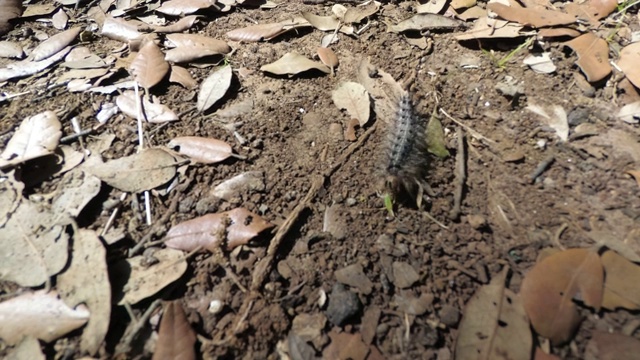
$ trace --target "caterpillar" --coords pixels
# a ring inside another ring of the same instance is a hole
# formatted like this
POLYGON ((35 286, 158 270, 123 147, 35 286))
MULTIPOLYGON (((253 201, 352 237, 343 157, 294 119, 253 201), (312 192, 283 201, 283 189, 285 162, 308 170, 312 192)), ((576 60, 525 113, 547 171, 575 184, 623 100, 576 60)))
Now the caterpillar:
POLYGON ((426 131, 426 120, 415 111, 409 86, 405 86, 395 101, 394 115, 388 125, 386 144, 384 148, 384 160, 385 202, 387 201, 386 196, 390 196, 392 201, 401 198, 415 201, 420 208, 423 192, 426 186, 425 178, 427 174, 428 166, 426 131))

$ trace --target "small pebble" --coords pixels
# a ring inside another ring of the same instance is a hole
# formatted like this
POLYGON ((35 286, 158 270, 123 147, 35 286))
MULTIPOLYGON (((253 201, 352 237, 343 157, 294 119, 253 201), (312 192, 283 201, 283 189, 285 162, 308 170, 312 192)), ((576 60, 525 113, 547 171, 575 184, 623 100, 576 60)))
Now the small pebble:
POLYGON ((460 313, 458 309, 452 306, 448 305, 444 305, 439 313, 440 321, 444 324, 450 327, 453 327, 457 325, 460 319, 460 313))
POLYGON ((393 282, 396 287, 403 289, 411 287, 411 286, 420 279, 419 275, 416 271, 409 263, 396 261, 392 264, 393 272, 394 277, 393 282))
POLYGON ((341 326, 351 317, 361 311, 362 305, 357 295, 354 293, 346 289, 344 285, 336 283, 333 288, 330 296, 329 297, 329 302, 325 314, 331 323, 337 326, 341 326))
POLYGON ((355 206, 357 204, 357 200, 353 198, 347 198, 346 201, 346 205, 350 207, 355 206))
POLYGON ((485 226, 486 224, 486 218, 480 215, 467 215, 467 220, 471 227, 477 230, 485 226))

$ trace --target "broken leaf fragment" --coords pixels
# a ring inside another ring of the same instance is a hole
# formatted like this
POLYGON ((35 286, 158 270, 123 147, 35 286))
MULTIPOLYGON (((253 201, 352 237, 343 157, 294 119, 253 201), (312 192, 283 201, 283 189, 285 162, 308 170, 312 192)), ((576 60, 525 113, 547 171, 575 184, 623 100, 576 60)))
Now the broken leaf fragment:
POLYGON ((441 123, 434 109, 434 111, 427 125, 426 131, 427 145, 427 150, 436 156, 441 158, 445 158, 449 156, 449 152, 446 147, 444 129, 441 123))
POLYGON ((637 66, 640 61, 640 42, 636 42, 629 45, 623 48, 620 52, 620 58, 617 63, 618 66, 629 80, 633 84, 637 87, 640 87, 640 67, 637 66))
POLYGON ((182 360, 197 359, 194 346, 196 342, 196 334, 189 322, 180 301, 176 300, 165 304, 158 334, 158 339, 155 351, 151 360, 159 360, 178 359, 182 360))
POLYGON ((573 299, 577 297, 585 304, 597 310, 601 307, 603 297, 604 271, 599 255, 596 251, 588 249, 569 249, 548 256, 535 265, 525 276, 521 286, 520 293, 525 309, 533 327, 540 335, 550 339, 555 344, 560 344, 569 340, 579 324, 581 319, 573 299))
POLYGON ((332 93, 332 99, 335 105, 340 109, 345 109, 351 118, 357 119, 360 126, 366 125, 369 120, 371 103, 369 94, 361 84, 354 82, 344 82, 337 87, 332 93))
POLYGON ((455 348, 456 359, 464 360, 481 359, 498 359, 505 358, 526 360, 530 359, 533 342, 528 319, 521 301, 516 294, 511 291, 505 286, 507 272, 505 269, 501 274, 493 279, 490 284, 482 286, 473 296, 466 305, 460 326, 455 348))
POLYGON ((233 155, 232 147, 227 143, 221 140, 210 138, 192 136, 176 137, 169 142, 168 146, 175 149, 181 154, 186 156, 195 162, 206 164, 211 164, 223 161, 233 155))
POLYGON ((640 281, 640 267, 612 250, 607 250, 601 257, 605 272, 604 292, 602 304, 603 307, 612 311, 618 308, 624 308, 628 310, 636 310, 640 309, 640 289, 637 285, 640 281))
POLYGON ((85 306, 81 305, 74 309, 67 306, 57 295, 54 291, 47 293, 44 289, 34 292, 27 292, 11 299, 0 303, 0 338, 9 344, 17 344, 26 336, 32 336, 46 342, 50 342, 84 325, 91 315, 85 306))
POLYGON ((53 153, 57 146, 60 138, 62 134, 61 129, 62 126, 56 114, 51 111, 47 111, 34 115, 23 120, 13 136, 0 156, 0 168, 17 164, 53 153))
POLYGON ((461 21, 446 17, 441 15, 425 13, 426 14, 418 14, 395 25, 391 25, 388 27, 388 31, 398 33, 411 30, 421 31, 422 30, 447 29, 453 29, 461 27, 463 24, 461 21))
MULTIPOLYGON (((140 107, 142 117, 151 123, 161 123, 179 120, 177 114, 165 105, 158 103, 152 103, 147 96, 144 96, 141 102, 140 107)), ((126 90, 120 95, 116 97, 116 104, 122 113, 134 119, 138 118, 138 106, 137 102, 141 100, 136 100, 135 92, 131 90, 126 90)))
POLYGON ((236 247, 247 243, 265 229, 274 226, 259 216, 243 208, 237 208, 232 210, 220 213, 206 215, 180 223, 174 226, 167 232, 165 245, 169 247, 186 251, 191 251, 201 247, 213 252, 222 247, 230 250, 236 247))
POLYGON ((330 68, 323 64, 311 60, 295 52, 291 52, 286 54, 281 58, 271 64, 263 65, 259 70, 278 75, 284 75, 286 74, 293 75, 314 69, 318 70, 325 73, 330 73, 330 68))
POLYGON ((530 26, 536 28, 570 24, 575 23, 577 19, 575 16, 558 11, 548 10, 541 7, 539 8, 525 8, 518 5, 514 2, 511 2, 511 7, 497 2, 492 2, 487 5, 488 9, 496 13, 503 19, 521 24, 525 26, 530 26))
POLYGON ((265 40, 270 40, 288 31, 299 28, 312 26, 306 19, 297 16, 296 18, 287 20, 281 22, 275 23, 259 24, 237 29, 227 32, 227 36, 231 41, 254 42, 265 40))
POLYGON ((60 51, 72 43, 82 30, 82 27, 76 27, 57 34, 44 41, 35 48, 30 55, 30 58, 34 61, 40 61, 46 59, 60 51))
POLYGON ((578 59, 576 63, 585 75, 589 82, 596 82, 602 80, 611 73, 612 69, 608 58, 609 48, 608 43, 593 33, 589 32, 569 41, 563 44, 569 47, 577 53, 578 59))

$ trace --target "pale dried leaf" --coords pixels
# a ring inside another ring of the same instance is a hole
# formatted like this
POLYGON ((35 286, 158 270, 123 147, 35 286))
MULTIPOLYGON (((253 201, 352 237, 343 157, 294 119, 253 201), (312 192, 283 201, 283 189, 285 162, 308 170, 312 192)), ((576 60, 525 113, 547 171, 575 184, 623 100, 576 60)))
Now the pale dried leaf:
POLYGON ((420 31, 424 30, 447 29, 455 29, 461 27, 463 23, 461 21, 435 14, 416 14, 416 15, 395 25, 391 25, 388 27, 388 31, 398 33, 411 30, 415 30, 420 31))
POLYGON ((209 56, 217 55, 221 54, 220 52, 198 46, 183 46, 167 50, 165 56, 165 60, 170 62, 177 63, 184 63, 189 62, 209 56))
POLYGON ((144 88, 149 89, 163 80, 170 68, 169 64, 165 61, 163 52, 159 48, 153 41, 148 41, 138 53, 132 62, 129 68, 130 73, 133 75, 135 80, 144 88))
POLYGON ((228 53, 232 50, 225 41, 202 35, 192 34, 168 34, 167 37, 172 47, 185 47, 190 46, 203 48, 219 54, 224 54, 228 53))
POLYGON ((520 31, 523 27, 516 24, 501 20, 491 19, 486 16, 483 16, 478 19, 470 30, 460 35, 454 36, 458 40, 484 39, 493 38, 515 38, 521 36, 520 31))
POLYGON ((52 211, 57 214, 67 214, 72 217, 76 218, 84 208, 99 192, 101 188, 101 181, 96 177, 79 171, 66 174, 60 184, 65 189, 52 202, 52 211))
POLYGON ((75 310, 68 307, 53 291, 48 293, 44 289, 34 292, 28 292, 6 301, 0 303, 0 338, 10 344, 16 344, 21 341, 24 336, 32 336, 46 342, 50 342, 84 325, 89 318, 90 312, 83 306, 78 306, 75 310))
POLYGON ((177 33, 182 32, 191 28, 195 23, 200 16, 195 15, 191 15, 185 17, 170 25, 162 26, 158 26, 154 27, 154 32, 159 33, 177 33))
POLYGON ((153 295, 178 279, 183 275, 186 270, 188 265, 182 251, 166 248, 155 251, 152 256, 157 262, 149 266, 147 257, 142 255, 126 259, 114 265, 114 269, 115 273, 121 275, 117 278, 122 281, 127 281, 123 289, 124 294, 119 294, 118 304, 122 305, 126 303, 135 304, 144 299, 153 295))
POLYGON ((69 18, 64 9, 60 8, 52 17, 52 23, 54 27, 55 28, 59 30, 64 30, 67 26, 69 19, 69 18))
POLYGON ((54 4, 39 4, 35 3, 37 4, 32 4, 25 9, 22 15, 23 18, 32 17, 42 17, 50 15, 53 11, 57 9, 58 6, 54 4))
POLYGON ((601 257, 605 272, 604 292, 602 304, 602 307, 613 311, 619 308, 624 308, 628 310, 636 310, 640 309, 640 289, 637 285, 640 280, 640 266, 631 262, 624 257, 611 250, 604 252, 601 257))
POLYGON ((270 40, 288 31, 299 28, 312 26, 306 19, 300 17, 296 18, 276 23, 260 24, 234 30, 227 32, 227 36, 230 40, 246 42, 255 42, 263 40, 270 40))
POLYGON ((168 147, 176 150, 181 154, 186 156, 195 162, 206 164, 211 164, 220 162, 232 156, 233 152, 231 146, 225 142, 217 139, 192 136, 185 136, 183 137, 177 137, 169 142, 168 147))
POLYGON ((487 4, 487 8, 497 14, 503 19, 515 22, 525 26, 530 26, 536 28, 571 24, 576 22, 576 17, 559 11, 547 10, 543 8, 525 8, 517 6, 515 2, 510 3, 513 6, 509 6, 496 2, 487 4))
POLYGON ((198 93, 196 106, 199 112, 204 112, 210 108, 225 95, 231 84, 232 76, 233 75, 231 66, 227 65, 215 71, 211 74, 202 82, 200 90, 198 93))
POLYGON ((456 10, 465 8, 469 8, 476 5, 478 1, 474 0, 452 0, 451 3, 451 7, 456 10))
POLYGON ((18 0, 0 0, 0 36, 5 34, 9 32, 13 27, 13 23, 11 20, 18 18, 22 15, 23 9, 22 5, 22 1, 18 0))
POLYGON ((23 199, 4 226, 0 228, 0 275, 0 280, 12 281, 26 287, 33 287, 42 285, 52 276, 60 272, 67 263, 68 255, 68 236, 55 214, 32 203, 23 199))
POLYGON ((570 249, 547 256, 534 266, 525 276, 520 289, 520 295, 525 309, 536 332, 542 336, 549 338, 555 344, 560 344, 569 340, 580 322, 580 316, 573 301, 574 297, 578 296, 588 306, 592 307, 598 311, 602 303, 604 283, 604 270, 598 254, 594 251, 586 249, 570 249))
POLYGON ((57 279, 57 288, 66 303, 73 306, 83 303, 89 308, 91 315, 87 325, 83 330, 80 342, 80 350, 93 355, 97 353, 108 331, 111 313, 111 290, 107 267, 106 250, 95 232, 91 230, 81 229, 74 236, 73 246, 70 266, 57 279))
POLYGON ((462 360, 489 359, 516 359, 529 360, 533 343, 528 319, 521 301, 516 294, 505 287, 507 271, 505 269, 500 275, 493 279, 489 285, 482 286, 467 303, 462 320, 460 324, 455 349, 455 358, 462 360))
POLYGON ((107 16, 104 21, 101 32, 101 35, 105 36, 111 39, 118 40, 124 42, 129 42, 138 39, 142 37, 142 33, 138 32, 138 27, 136 24, 127 21, 123 19, 119 19, 107 16))
MULTIPOLYGON (((175 121, 179 120, 178 115, 165 105, 157 103, 151 103, 147 97, 142 98, 141 107, 142 115, 149 123, 161 123, 175 121)), ((128 90, 116 97, 116 104, 122 113, 132 118, 136 119, 138 116, 138 107, 134 91, 128 90)))
POLYGON ((564 5, 564 11, 584 21, 587 21, 595 27, 600 26, 599 20, 606 17, 618 8, 618 0, 588 0, 587 1, 578 3, 579 2, 570 2, 564 5))
POLYGON ((254 102, 253 98, 248 98, 241 101, 230 105, 223 109, 220 109, 215 112, 215 115, 218 117, 228 119, 240 117, 241 116, 253 112, 254 102))
POLYGON ((626 105, 621 108, 617 115, 617 117, 627 123, 632 124, 637 124, 640 120, 640 101, 637 101, 626 105))
POLYGON ((39 341, 35 338, 31 336, 27 336, 6 355, 6 360, 45 360, 46 358, 42 352, 41 347, 39 341))
POLYGON ((62 50, 73 42, 83 29, 80 27, 76 27, 57 34, 51 37, 38 45, 31 53, 29 57, 34 61, 40 61, 46 59, 62 50))
POLYGON ((214 0, 171 0, 163 3, 156 11, 168 15, 177 16, 181 16, 191 14, 203 9, 213 6, 217 2, 214 0))
POLYGON ((196 334, 189 323, 183 308, 179 301, 172 301, 166 303, 159 330, 156 348, 153 355, 152 360, 196 360, 196 355, 194 346, 196 341, 196 334))
POLYGON ((371 103, 369 95, 365 88, 360 84, 353 82, 346 82, 339 85, 337 89, 332 92, 332 99, 335 105, 340 109, 345 109, 351 117, 357 119, 361 127, 365 125, 369 121, 370 115, 370 109, 371 103))
POLYGON ((340 26, 339 31, 346 34, 354 34, 354 28, 350 26, 342 25, 340 20, 333 16, 320 16, 313 14, 309 12, 303 12, 302 14, 303 18, 307 20, 312 26, 319 30, 324 31, 333 31, 340 26))
POLYGON ((330 68, 323 64, 311 60, 295 52, 285 53, 283 57, 272 63, 262 66, 260 70, 272 73, 278 75, 288 74, 293 75, 313 69, 321 71, 325 73, 330 73, 330 68))
POLYGON ((5 68, 0 68, 0 83, 11 79, 26 77, 37 73, 48 68, 52 65, 58 62, 64 58, 71 48, 67 47, 54 55, 42 61, 29 61, 27 60, 14 63, 9 65, 5 68))
POLYGON ((562 107, 558 105, 554 105, 548 108, 552 111, 552 116, 543 108, 535 103, 531 102, 526 109, 540 116, 545 124, 555 130, 557 136, 563 141, 567 141, 569 133, 569 126, 566 112, 562 107))
POLYGON ((444 9, 445 5, 448 3, 448 0, 438 0, 432 1, 430 0, 425 3, 421 4, 416 7, 416 13, 421 14, 425 13, 436 14, 440 13, 442 9, 444 9))
POLYGON ((0 41, 0 57, 7 58, 14 58, 21 59, 24 55, 23 49, 18 43, 6 41, 0 41))
POLYGON ((329 48, 325 47, 320 47, 317 49, 317 53, 322 63, 328 66, 332 69, 336 67, 339 63, 339 61, 334 51, 329 48))
POLYGON ((224 181, 213 188, 210 193, 212 196, 229 201, 235 197, 239 197, 245 195, 255 192, 261 192, 265 190, 264 172, 259 171, 249 171, 238 175, 224 181))
POLYGON ((546 28, 538 30, 538 37, 541 38, 569 37, 574 38, 581 35, 580 31, 570 28, 546 28))
POLYGON ((380 9, 381 3, 378 1, 372 1, 363 6, 349 7, 344 15, 343 21, 347 24, 356 24, 376 13, 380 9))
POLYGON ((620 58, 617 63, 618 66, 633 85, 640 88, 640 68, 637 63, 640 63, 640 42, 636 42, 629 45, 623 48, 620 52, 620 58))
POLYGON ((589 82, 596 82, 602 80, 611 73, 612 69, 610 64, 608 55, 609 51, 609 47, 607 42, 591 32, 588 32, 563 44, 569 47, 577 53, 578 59, 576 63, 581 69, 589 82))
POLYGON ((8 143, 6 147, 0 156, 0 168, 10 165, 14 165, 36 158, 51 154, 56 148, 62 134, 61 129, 62 126, 56 114, 51 111, 47 111, 24 119, 8 143))
POLYGON ((477 19, 484 17, 487 17, 487 11, 486 9, 476 5, 470 8, 462 10, 457 13, 457 18, 462 19, 460 20, 467 21, 477 19))
POLYGON ((201 247, 210 251, 214 252, 221 248, 225 248, 230 250, 236 247, 247 243, 265 229, 274 226, 259 216, 243 208, 237 208, 226 212, 205 215, 197 218, 180 223, 172 227, 168 232, 165 238, 165 243, 167 247, 179 249, 186 251, 191 251, 201 247))
POLYGON ((188 89, 192 89, 198 86, 197 81, 192 77, 190 72, 186 68, 175 65, 171 65, 171 71, 169 81, 173 83, 177 83, 188 89))
POLYGON ((526 57, 523 61, 523 63, 531 67, 534 72, 539 73, 547 74, 552 73, 556 71, 556 67, 551 58, 550 59, 551 52, 542 52, 544 53, 532 54, 526 57))
POLYGON ((85 167, 86 171, 96 176, 111 186, 120 190, 128 192, 139 192, 152 189, 162 185, 170 181, 175 176, 177 163, 175 158, 167 152, 158 148, 149 148, 137 154, 109 161, 105 163, 85 167))

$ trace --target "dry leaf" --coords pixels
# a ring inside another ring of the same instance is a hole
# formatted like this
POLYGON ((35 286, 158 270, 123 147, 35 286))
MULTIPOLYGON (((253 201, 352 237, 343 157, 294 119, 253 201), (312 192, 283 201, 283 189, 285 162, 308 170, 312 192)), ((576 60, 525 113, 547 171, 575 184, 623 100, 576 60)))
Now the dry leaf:
MULTIPOLYGON (((141 107, 142 115, 149 123, 161 123, 175 121, 179 120, 178 115, 165 105, 157 103, 151 103, 147 96, 144 96, 141 102, 141 107)), ((137 120, 138 114, 138 106, 134 91, 128 90, 116 97, 116 104, 121 111, 126 115, 137 120)))
POLYGON ((356 24, 376 13, 380 9, 381 3, 378 1, 371 1, 363 6, 349 7, 344 15, 343 19, 344 23, 349 24, 356 24))
POLYGON ((347 113, 353 118, 358 119, 359 125, 362 127, 369 121, 371 104, 369 95, 365 88, 360 84, 353 82, 346 82, 339 85, 337 89, 333 91, 332 96, 333 103, 340 109, 346 109, 347 113))
POLYGON ((182 251, 166 248, 155 251, 151 257, 153 258, 153 264, 149 266, 149 256, 136 256, 119 262, 114 265, 114 271, 117 275, 116 279, 127 282, 123 289, 124 294, 119 295, 118 305, 122 305, 126 303, 133 305, 146 298, 156 294, 156 293, 177 280, 183 275, 186 270, 188 265, 182 251))
POLYGON ((599 26, 599 20, 607 16, 617 9, 618 5, 618 0, 588 0, 582 3, 578 3, 570 2, 564 5, 564 10, 568 13, 573 15, 577 18, 588 21, 592 26, 599 26))
POLYGON ((466 9, 457 12, 457 18, 458 18, 464 21, 472 20, 481 18, 487 16, 487 10, 477 5, 470 8, 466 9))
POLYGON ((462 34, 454 37, 458 40, 485 39, 502 38, 515 38, 521 36, 520 31, 523 27, 519 25, 506 21, 488 18, 487 16, 479 18, 474 24, 473 28, 462 34))
POLYGON ((195 15, 191 15, 182 18, 176 22, 170 25, 164 26, 157 26, 153 27, 153 31, 157 33, 179 33, 189 29, 192 27, 200 16, 195 15))
POLYGON ((505 287, 507 272, 506 268, 500 275, 493 279, 489 285, 482 286, 467 303, 460 325, 455 347, 455 358, 462 360, 489 359, 516 359, 529 360, 533 343, 528 320, 521 301, 516 294, 505 287))
POLYGON ((255 42, 263 40, 270 40, 288 31, 299 28, 312 26, 305 18, 296 18, 276 23, 260 24, 234 30, 227 32, 227 36, 230 40, 246 42, 255 42))
POLYGON ((144 88, 149 89, 163 80, 163 79, 169 70, 170 66, 164 59, 164 55, 157 45, 152 41, 148 41, 142 48, 135 57, 131 64, 130 63, 129 71, 137 82, 144 88))
POLYGON ((576 17, 572 15, 560 12, 559 11, 547 10, 543 8, 524 8, 519 6, 514 2, 512 2, 510 7, 498 2, 488 3, 487 8, 497 14, 503 19, 515 22, 525 26, 529 26, 536 28, 571 24, 576 22, 576 17))
POLYGON ((623 48, 620 52, 620 58, 617 63, 618 66, 633 85, 640 88, 640 67, 637 66, 640 61, 640 42, 636 42, 629 45, 623 48))
POLYGON ((259 216, 243 208, 237 208, 226 212, 205 215, 197 218, 180 223, 174 226, 168 231, 165 242, 166 246, 187 251, 191 251, 201 247, 210 251, 215 252, 221 247, 231 250, 236 247, 247 243, 264 230, 273 226, 259 216))
POLYGON ((60 138, 62 134, 61 129, 61 124, 56 114, 50 110, 24 119, 8 143, 6 147, 0 156, 0 168, 17 164, 53 153, 57 146, 60 138))
POLYGON ((156 11, 168 15, 177 16, 181 16, 191 14, 203 9, 209 8, 215 4, 217 0, 171 0, 163 3, 156 11))
POLYGON ((554 105, 548 108, 552 111, 553 115, 549 115, 546 110, 532 102, 530 102, 526 109, 542 117, 545 124, 554 129, 558 137, 563 141, 567 141, 569 133, 569 126, 566 112, 562 107, 558 105, 554 105))
POLYGON ((26 77, 37 73, 48 68, 52 65, 58 62, 64 58, 70 50, 72 48, 67 47, 54 55, 42 61, 22 61, 10 64, 5 68, 0 68, 0 83, 11 79, 26 77))
POLYGON ((524 64, 529 66, 534 72, 539 73, 547 74, 552 73, 556 71, 556 67, 550 57, 551 53, 549 52, 542 52, 544 53, 532 54, 526 57, 523 61, 524 64))
POLYGON ((312 26, 321 31, 333 31, 340 26, 339 31, 349 35, 354 34, 354 28, 350 26, 342 25, 340 20, 333 16, 320 16, 313 14, 309 12, 303 12, 302 17, 308 21, 312 26))
POLYGON ((231 85, 232 75, 233 75, 231 66, 227 65, 215 71, 211 74, 202 82, 200 90, 198 93, 196 108, 197 106, 198 111, 203 112, 210 108, 225 95, 231 85))
POLYGON ((448 2, 448 0, 438 0, 432 1, 430 0, 425 3, 421 4, 416 7, 416 13, 421 14, 427 13, 434 14, 438 14, 445 6, 448 2))
POLYGON ((224 181, 213 188, 210 193, 212 196, 229 201, 235 197, 239 197, 255 192, 261 192, 265 190, 264 173, 260 171, 249 171, 238 175, 224 181))
POLYGON ((194 346, 196 341, 196 334, 189 323, 186 315, 179 301, 170 301, 164 307, 164 313, 160 325, 156 347, 152 360, 185 360, 196 359, 196 355, 194 346))
POLYGON ((75 310, 68 307, 57 295, 54 291, 47 293, 44 289, 34 292, 27 292, 4 302, 0 303, 0 338, 12 345, 21 341, 24 336, 32 336, 46 342, 50 342, 84 325, 89 318, 90 312, 83 306, 78 306, 75 310))
POLYGON ((171 71, 169 81, 173 83, 177 83, 188 89, 192 89, 198 86, 197 81, 193 78, 188 70, 180 66, 175 65, 171 65, 171 71))
POLYGON ((168 147, 176 150, 181 154, 186 156, 195 162, 206 164, 211 164, 223 161, 233 155, 232 147, 224 141, 210 138, 191 136, 186 136, 182 137, 177 137, 169 142, 168 147))
POLYGON ((18 43, 6 41, 0 41, 0 57, 7 58, 14 58, 21 59, 24 54, 22 47, 18 43))
POLYGON ((592 307, 597 311, 601 306, 603 294, 603 267, 597 252, 587 249, 571 249, 548 256, 538 263, 525 275, 520 292, 523 303, 533 327, 540 335, 548 338, 555 344, 563 343, 569 340, 580 322, 580 316, 573 301, 574 297, 578 296, 587 305, 592 307))
POLYGON ((167 51, 165 57, 166 61, 179 62, 188 62, 207 56, 230 53, 231 49, 226 42, 209 37, 200 35, 188 34, 170 34, 166 37, 175 48, 167 51))
POLYGON ((604 253, 601 257, 605 272, 604 292, 602 304, 603 307, 612 311, 618 308, 624 308, 628 310, 636 310, 640 309, 640 289, 637 284, 640 280, 640 267, 613 251, 609 250, 604 253))
POLYGON ((334 51, 329 48, 325 47, 320 47, 317 49, 317 53, 322 63, 330 67, 332 74, 335 67, 338 66, 339 62, 337 57, 334 51))
POLYGON ((640 340, 633 337, 615 333, 610 333, 599 331, 594 331, 592 334, 592 338, 589 342, 588 349, 592 343, 595 343, 597 350, 597 360, 627 360, 636 359, 640 351, 640 340))
POLYGON ((421 31, 424 30, 447 29, 453 29, 461 27, 463 24, 461 21, 435 14, 417 14, 410 18, 401 22, 396 25, 391 25, 388 27, 388 31, 398 33, 411 30, 421 31))
POLYGON ((40 44, 32 51, 29 57, 34 61, 40 61, 46 59, 62 50, 73 42, 83 29, 80 27, 76 27, 57 34, 51 37, 40 44))
POLYGON ((69 19, 69 18, 65 11, 61 7, 52 17, 52 24, 56 29, 60 30, 64 30, 67 26, 69 19))
POLYGON ((561 358, 555 355, 546 353, 540 347, 536 347, 536 348, 533 360, 562 360, 561 358))
POLYGON ((588 32, 563 44, 569 47, 577 53, 578 59, 576 63, 581 69, 589 82, 596 82, 602 80, 611 73, 612 69, 608 58, 609 48, 607 42, 591 32, 588 32))
POLYGON ((617 117, 627 123, 632 124, 637 124, 640 120, 640 101, 637 101, 626 105, 621 108, 617 115, 617 117))
POLYGON ((139 192, 152 189, 162 185, 170 181, 175 176, 177 163, 175 158, 167 152, 158 148, 146 149, 137 154, 109 161, 105 163, 89 166, 84 170, 96 176, 111 186, 120 190, 128 192, 139 192))
POLYGON ((31 336, 27 336, 17 345, 11 350, 6 354, 5 360, 46 360, 46 358, 42 352, 41 348, 40 343, 37 339, 31 336))
POLYGON ((260 70, 272 73, 278 75, 288 74, 293 75, 313 69, 316 69, 325 73, 330 73, 330 68, 323 64, 311 60, 301 55, 294 52, 291 52, 286 54, 281 58, 273 63, 262 66, 260 70))
POLYGON ((81 229, 74 236, 73 247, 70 266, 57 279, 57 287, 60 294, 67 304, 74 306, 82 303, 88 306, 91 313, 87 326, 83 330, 80 343, 80 351, 95 355, 103 342, 108 331, 111 313, 111 290, 107 267, 106 250, 95 232, 91 230, 81 229))
MULTIPOLYGON (((101 182, 97 177, 86 174, 81 171, 67 173, 60 184, 65 190, 58 196, 53 199, 51 208, 54 213, 59 214, 66 214, 72 217, 76 218, 84 208, 99 192, 101 188, 101 182)), ((84 155, 79 152, 80 157, 79 161, 81 161, 84 155)), ((68 160, 65 156, 65 163, 68 160)))
POLYGON ((122 19, 118 19, 108 16, 104 21, 101 32, 101 35, 116 40, 124 42, 129 42, 138 39, 142 37, 142 33, 138 32, 138 27, 133 23, 122 19))
POLYGON ((13 28, 13 24, 12 20, 19 18, 22 14, 23 10, 22 5, 22 1, 18 0, 0 0, 0 36, 6 34, 13 28))
POLYGON ((547 38, 566 37, 570 37, 574 38, 579 36, 582 34, 580 31, 570 28, 545 28, 539 30, 537 34, 538 38, 547 38))

